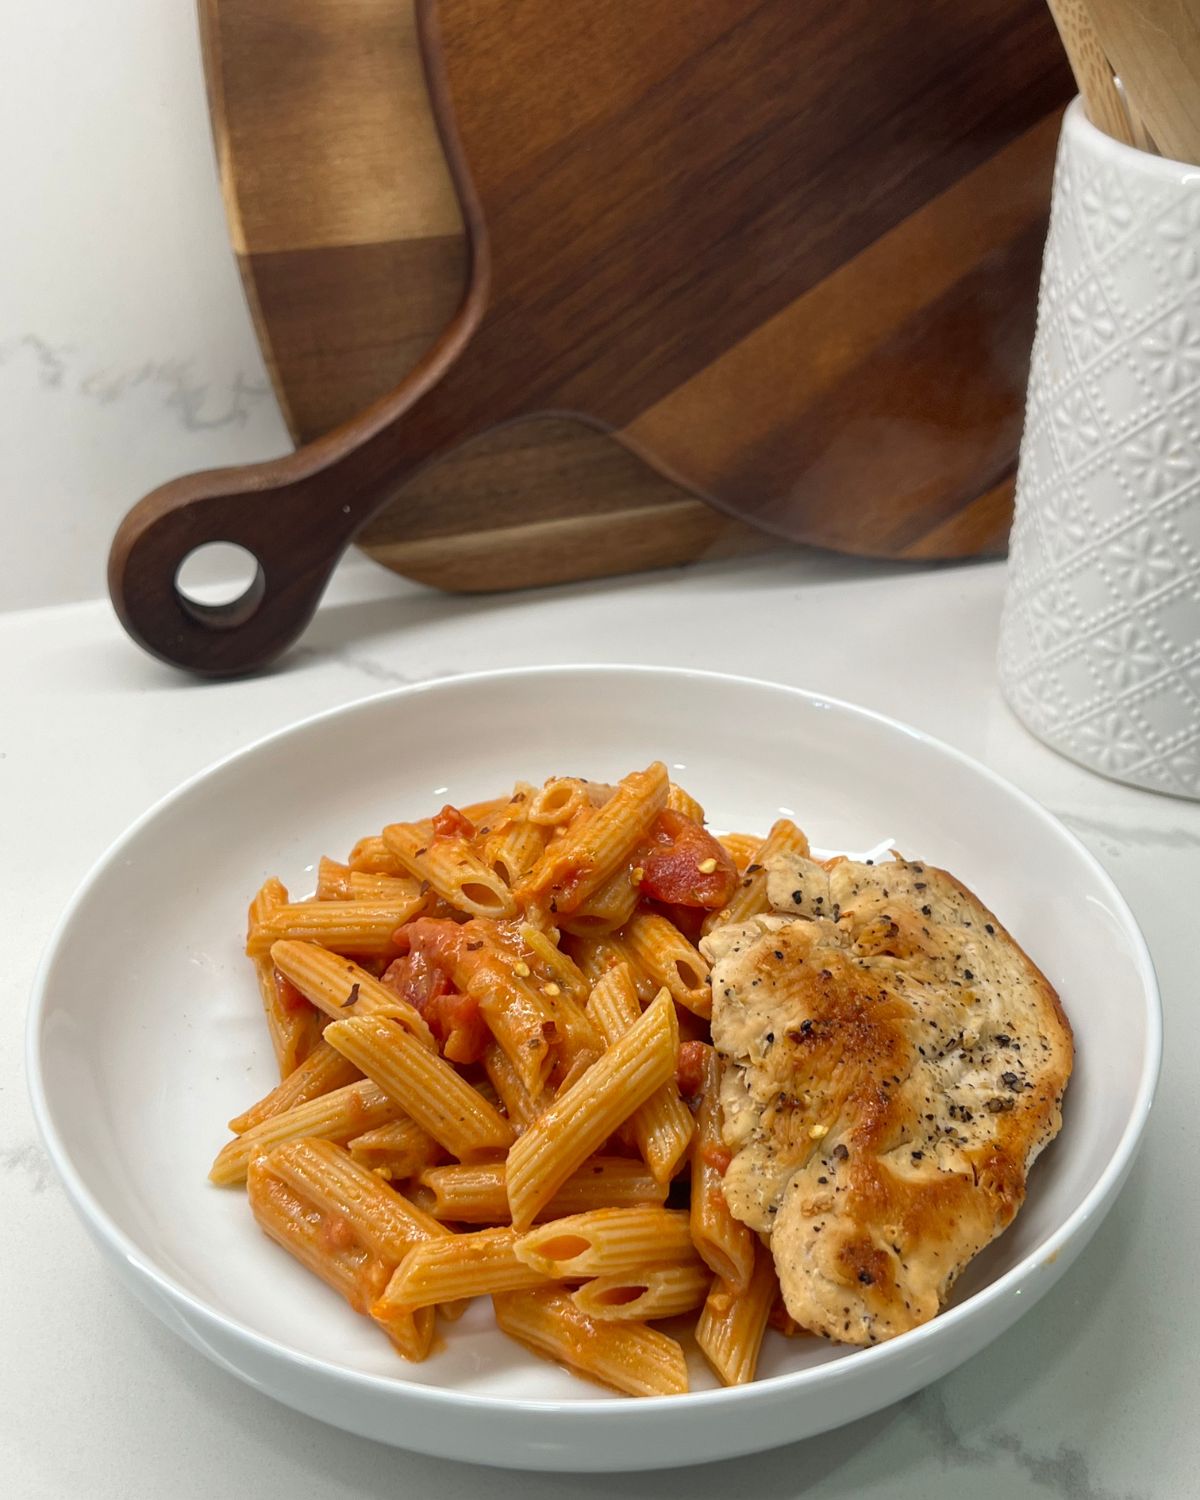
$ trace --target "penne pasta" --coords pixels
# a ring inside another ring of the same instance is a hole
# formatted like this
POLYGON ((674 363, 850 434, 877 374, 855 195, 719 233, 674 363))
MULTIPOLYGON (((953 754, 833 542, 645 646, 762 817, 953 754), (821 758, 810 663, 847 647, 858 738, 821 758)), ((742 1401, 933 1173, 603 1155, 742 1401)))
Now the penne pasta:
POLYGON ((420 1045, 408 1032, 384 1015, 363 1015, 329 1024, 325 1033, 326 1040, 371 1079, 448 1152, 461 1159, 507 1148, 515 1138, 511 1126, 449 1063, 420 1045))
POLYGON ((347 860, 350 870, 362 873, 407 877, 403 866, 388 849, 381 836, 376 835, 363 838, 356 843, 347 860))
POLYGON ((314 943, 282 941, 272 946, 271 957, 277 968, 318 1008, 336 1019, 382 1013, 404 1029, 429 1050, 436 1051, 436 1043, 420 1013, 398 994, 352 961, 326 951, 314 943))
POLYGON ((519 1236, 511 1227, 498 1227, 426 1242, 410 1249, 403 1257, 375 1308, 376 1313, 403 1311, 545 1284, 549 1278, 516 1257, 515 1249, 519 1236))
POLYGON ((692 795, 672 781, 669 785, 666 806, 672 811, 676 812, 702 826, 705 821, 704 809, 692 795))
POLYGON ((792 853, 807 857, 810 851, 807 839, 801 830, 789 819, 779 819, 772 827, 767 837, 758 847, 744 871, 732 898, 725 907, 710 913, 704 922, 702 930, 705 935, 721 925, 745 921, 768 910, 765 862, 778 853, 792 853))
POLYGON ((244 1182, 251 1162, 285 1142, 303 1138, 319 1138, 343 1144, 370 1129, 398 1119, 402 1111, 373 1081, 360 1080, 274 1115, 249 1128, 226 1144, 218 1154, 210 1170, 210 1181, 223 1186, 244 1182))
POLYGON ((266 1160, 270 1170, 287 1182, 320 1212, 341 1218, 346 1228, 366 1251, 396 1265, 412 1246, 431 1240, 450 1240, 455 1238, 446 1226, 432 1219, 332 1142, 318 1139, 296 1139, 274 1149, 266 1160))
POLYGON ((361 1079, 360 1072, 322 1039, 306 1059, 271 1091, 241 1114, 228 1122, 230 1130, 239 1134, 269 1118, 361 1079))
POLYGON ((664 990, 634 1025, 590 1067, 574 1087, 555 1099, 516 1141, 509 1153, 507 1183, 512 1223, 526 1228, 559 1188, 650 1095, 674 1074, 678 1044, 678 1027, 671 997, 664 990))
MULTIPOLYGON (((527 1094, 538 1098, 544 1091, 557 1062, 567 1068, 580 1050, 601 1051, 602 1039, 576 999, 556 979, 543 981, 515 944, 493 924, 481 920, 458 930, 467 940, 455 943, 448 955, 452 980, 459 990, 475 998, 485 1022, 508 1059, 527 1094)), ((572 980, 571 990, 579 988, 572 980)))
MULTIPOLYGON (((423 1217, 375 1176, 328 1142, 299 1140, 277 1148, 268 1158, 255 1163, 251 1202, 264 1229, 308 1267, 347 1297, 356 1311, 371 1315, 381 1281, 384 1286, 409 1247, 425 1239, 446 1237, 445 1228, 423 1217), (278 1213, 286 1205, 286 1216, 281 1223, 278 1213)), ((389 1309, 377 1320, 402 1355, 412 1360, 422 1360, 430 1350, 434 1326, 432 1309, 416 1312, 389 1309)))
POLYGON ((654 761, 646 770, 624 777, 609 800, 575 818, 564 837, 553 842, 518 890, 521 901, 550 906, 550 910, 568 914, 578 909, 632 853, 666 803, 669 782, 664 764, 654 761))
POLYGON ((419 881, 427 882, 434 891, 457 910, 479 917, 501 918, 516 915, 517 905, 505 880, 484 862, 466 837, 436 834, 417 824, 393 824, 384 829, 383 836, 387 847, 408 872, 419 881))
POLYGON ((254 959, 266 956, 277 941, 312 941, 333 952, 373 957, 392 957, 396 951, 394 936, 396 929, 420 913, 426 903, 426 896, 418 891, 401 899, 380 901, 331 900, 288 904, 273 908, 251 927, 246 946, 247 954, 254 959))
POLYGON ((740 874, 744 873, 748 865, 752 862, 763 841, 758 835, 734 832, 719 836, 718 841, 730 856, 740 874))
POLYGON ((556 984, 563 993, 581 1005, 586 1004, 591 986, 587 977, 564 950, 558 947, 552 936, 530 923, 523 923, 518 930, 522 956, 530 965, 539 981, 545 984, 556 984))
POLYGON ((667 918, 656 913, 646 912, 637 914, 621 931, 620 937, 634 964, 647 974, 656 985, 665 986, 680 1005, 697 1015, 707 1018, 711 1015, 710 965, 700 953, 667 918))
POLYGON ((533 791, 529 801, 527 817, 530 823, 547 828, 569 825, 571 821, 592 806, 587 784, 578 777, 555 777, 546 781, 542 787, 533 791))
POLYGON ((529 986, 516 982, 510 974, 500 974, 492 984, 481 974, 482 996, 479 1000, 480 1011, 501 1050, 505 1053, 522 1086, 530 1098, 540 1098, 546 1091, 555 1062, 550 1033, 551 1023, 546 1020, 543 1006, 529 986))
MULTIPOLYGON (((443 1221, 479 1224, 502 1224, 510 1221, 505 1162, 430 1167, 419 1173, 417 1191, 423 1206, 434 1217, 443 1221)), ((662 1204, 667 1193, 664 1186, 656 1182, 641 1162, 625 1157, 594 1157, 585 1162, 544 1206, 537 1217, 548 1220, 601 1208, 662 1204)))
POLYGON ((536 987, 503 970, 490 986, 485 978, 479 1000, 480 1010, 497 1041, 508 1053, 530 1092, 537 1095, 546 1084, 557 1060, 569 1067, 581 1050, 597 1054, 603 1047, 602 1040, 580 1004, 553 981, 536 987), (542 1051, 539 1037, 548 1045, 545 1055, 542 1051))
POLYGON ((657 1263, 695 1263, 698 1259, 692 1243, 688 1212, 653 1206, 599 1209, 548 1222, 525 1233, 516 1245, 517 1258, 551 1278, 586 1277, 631 1273, 657 1263))
POLYGON ((545 830, 524 818, 505 818, 483 841, 482 857, 484 862, 498 875, 510 889, 516 886, 542 855, 546 842, 545 830))
MULTIPOLYGON (((321 1018, 312 1005, 278 972, 267 954, 259 954, 254 965, 264 1012, 281 1079, 285 1079, 301 1064, 321 1041, 321 1018)), ((248 914, 248 935, 272 913, 287 904, 288 893, 280 881, 273 877, 265 882, 251 903, 248 914)))
POLYGON ((471 1080, 471 1085, 484 1101, 492 1108, 498 1112, 503 1113, 504 1109, 503 1104, 497 1092, 489 1079, 485 1077, 471 1080))
POLYGON ((412 1119, 401 1117, 356 1136, 347 1142, 347 1148, 353 1160, 375 1172, 387 1181, 413 1177, 439 1159, 443 1155, 437 1142, 412 1119))
POLYGON ((463 816, 474 825, 480 834, 485 835, 503 818, 514 815, 523 805, 532 789, 529 784, 518 782, 509 795, 486 799, 464 806, 461 811, 463 816))
MULTIPOLYGON (((695 1130, 694 1118, 681 1098, 675 1078, 671 1078, 657 1089, 634 1114, 629 1122, 637 1148, 657 1181, 665 1186, 675 1174, 685 1157, 695 1130)), ((593 988, 587 1011, 610 1046, 639 1019, 641 1012, 629 965, 621 964, 608 970, 593 988)))
POLYGON ((492 1298, 499 1329, 535 1352, 620 1391, 635 1396, 682 1394, 688 1390, 687 1366, 681 1345, 666 1335, 638 1323, 591 1319, 576 1305, 568 1291, 552 1287, 502 1293, 492 1298))
POLYGON ((436 1310, 432 1307, 415 1310, 415 1312, 399 1311, 389 1314, 386 1310, 378 1314, 373 1309, 370 1316, 385 1332, 398 1352, 411 1362, 419 1362, 425 1359, 432 1349, 435 1330, 436 1310))
POLYGON ((626 863, 618 867, 595 892, 572 913, 561 919, 565 929, 576 934, 600 934, 614 931, 628 921, 636 909, 639 899, 639 888, 631 866, 626 863))
POLYGON ((538 1218, 553 1219, 603 1208, 625 1208, 643 1205, 662 1205, 666 1197, 666 1185, 657 1182, 640 1161, 623 1157, 596 1156, 588 1159, 558 1190, 540 1211, 538 1218))
POLYGON ((329 1231, 325 1216, 318 1214, 308 1202, 269 1167, 269 1156, 252 1162, 247 1183, 249 1205, 258 1223, 266 1234, 341 1295, 357 1311, 365 1315, 386 1286, 390 1274, 387 1265, 377 1257, 364 1256, 352 1240, 342 1244, 329 1231))
POLYGON ((384 873, 366 873, 338 863, 323 856, 318 865, 318 880, 315 894, 317 901, 400 901, 418 898, 421 894, 419 883, 408 876, 397 876, 384 873))
POLYGON ((570 1091, 602 1054, 600 1050, 580 1049, 563 1072, 555 1090, 555 1097, 560 1097, 570 1091))
MULTIPOLYGON (((314 895, 317 900, 324 901, 350 898, 349 879, 352 873, 363 873, 353 871, 348 864, 344 865, 323 855, 318 864, 318 877, 314 895)), ((389 879, 394 878, 387 876, 364 876, 368 879, 389 879)))
POLYGON ((468 1224, 501 1225, 509 1222, 505 1162, 497 1161, 471 1164, 451 1164, 426 1168, 420 1172, 412 1189, 412 1198, 437 1220, 468 1224))
POLYGON ((599 935, 567 935, 564 941, 570 956, 593 986, 609 968, 622 963, 629 965, 640 1002, 646 1004, 654 997, 662 986, 656 983, 635 957, 618 932, 599 935))
POLYGON ((691 1314, 703 1353, 725 1385, 752 1379, 767 1325, 789 1331, 769 1250, 729 1212, 722 1177, 731 1156, 722 1139, 719 1060, 711 1044, 712 999, 705 933, 766 909, 765 861, 776 851, 809 852, 803 833, 784 818, 766 836, 704 833, 704 808, 656 761, 613 784, 555 775, 538 788, 517 780, 510 794, 395 822, 357 842, 346 860, 320 858, 313 898, 294 902, 278 879, 264 881, 249 908, 246 940, 281 1081, 235 1119, 209 1174, 216 1185, 245 1183, 252 1212, 265 1233, 377 1325, 406 1359, 423 1359, 431 1350, 437 1316, 453 1323, 476 1297, 490 1296, 499 1328, 535 1352, 629 1395, 677 1394, 689 1388, 683 1348, 650 1323, 691 1314), (709 910, 732 886, 731 860, 739 880, 723 910, 709 910))
POLYGON ((632 1273, 598 1277, 585 1283, 572 1294, 574 1303, 590 1317, 603 1320, 627 1320, 648 1321, 679 1316, 704 1305, 713 1280, 712 1272, 699 1260, 670 1265, 643 1267, 632 1273))
POLYGON ((769 1316, 780 1291, 770 1252, 756 1242, 753 1272, 747 1288, 739 1290, 717 1279, 706 1300, 695 1332, 697 1344, 724 1385, 743 1384, 753 1380, 769 1316))
POLYGON ((482 1060, 485 1073, 517 1134, 532 1123, 551 1097, 544 1090, 536 1096, 530 1094, 510 1057, 497 1043, 493 1042, 487 1046, 482 1060))
POLYGON ((704 1050, 703 1078, 696 1118, 696 1132, 692 1149, 690 1223, 693 1242, 702 1259, 717 1275, 736 1289, 743 1290, 749 1283, 754 1264, 755 1239, 750 1229, 732 1216, 725 1198, 722 1183, 723 1170, 728 1158, 721 1131, 720 1079, 718 1061, 714 1050, 707 1045, 704 1050))

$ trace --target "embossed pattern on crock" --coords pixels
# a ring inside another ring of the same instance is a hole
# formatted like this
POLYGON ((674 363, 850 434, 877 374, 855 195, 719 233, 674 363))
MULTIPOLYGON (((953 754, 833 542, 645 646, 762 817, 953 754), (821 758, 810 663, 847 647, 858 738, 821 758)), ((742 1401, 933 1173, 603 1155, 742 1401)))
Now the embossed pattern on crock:
POLYGON ((999 650, 1000 681, 1015 713, 1047 744, 1097 771, 1145 787, 1200 799, 1200 170, 1142 155, 1116 145, 1089 125, 1076 102, 1066 116, 1056 167, 1051 223, 1045 252, 999 650))

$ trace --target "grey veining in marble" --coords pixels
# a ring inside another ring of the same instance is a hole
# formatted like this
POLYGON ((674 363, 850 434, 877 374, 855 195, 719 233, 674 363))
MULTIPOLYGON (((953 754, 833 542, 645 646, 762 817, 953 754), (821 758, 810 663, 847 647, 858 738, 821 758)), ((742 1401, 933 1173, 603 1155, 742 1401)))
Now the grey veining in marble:
POLYGON ((100 405, 110 405, 143 386, 155 392, 163 411, 174 414, 186 432, 201 432, 233 425, 244 426, 259 403, 273 399, 268 383, 238 371, 225 386, 197 377, 192 360, 176 358, 148 358, 131 366, 97 362, 67 344, 54 344, 32 332, 0 341, 0 367, 16 365, 23 360, 28 363, 30 376, 45 388, 80 397, 100 405))
MULTIPOLYGON (((18 1145, 0 1147, 0 1169, 6 1174, 24 1179, 34 1194, 40 1194, 56 1181, 49 1159, 39 1143, 32 1140, 18 1145)), ((11 1181, 7 1185, 10 1192, 14 1185, 11 1181)))

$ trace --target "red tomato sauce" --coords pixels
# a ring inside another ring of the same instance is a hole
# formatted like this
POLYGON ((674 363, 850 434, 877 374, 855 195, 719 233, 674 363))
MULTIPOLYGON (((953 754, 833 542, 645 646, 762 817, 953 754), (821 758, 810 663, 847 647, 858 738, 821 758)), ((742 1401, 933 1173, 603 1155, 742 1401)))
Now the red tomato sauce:
POLYGON ((705 1080, 707 1047, 705 1043, 696 1041, 690 1041, 680 1044, 677 1063, 677 1080, 680 1093, 686 1098, 696 1097, 701 1091, 705 1080))

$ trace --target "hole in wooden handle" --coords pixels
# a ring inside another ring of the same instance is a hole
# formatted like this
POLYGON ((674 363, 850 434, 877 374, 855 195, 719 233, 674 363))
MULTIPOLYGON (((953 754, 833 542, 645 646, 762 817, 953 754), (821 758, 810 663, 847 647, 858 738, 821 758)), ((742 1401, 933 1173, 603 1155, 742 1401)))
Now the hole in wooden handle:
POLYGON ((262 565, 253 552, 236 543, 209 542, 192 549, 180 562, 173 580, 175 596, 181 608, 196 622, 211 629, 232 629, 241 626, 256 613, 265 596, 266 578, 262 565))

